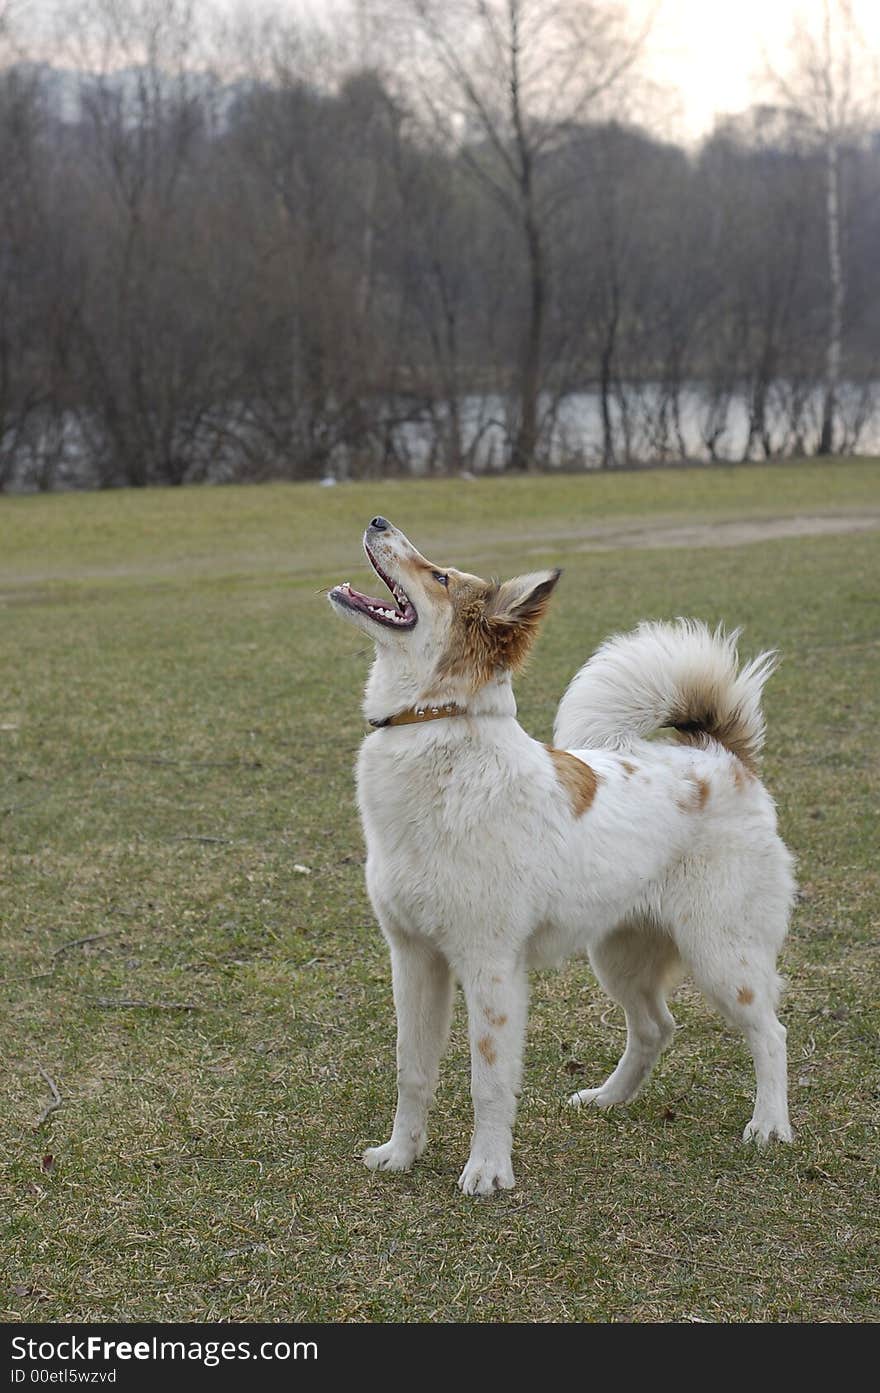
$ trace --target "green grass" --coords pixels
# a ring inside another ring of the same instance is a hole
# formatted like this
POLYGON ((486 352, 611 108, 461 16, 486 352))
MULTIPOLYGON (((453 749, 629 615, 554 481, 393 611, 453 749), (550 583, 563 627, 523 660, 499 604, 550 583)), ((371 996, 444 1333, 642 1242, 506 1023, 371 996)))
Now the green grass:
POLYGON ((0 785, 4 1126, 0 1132, 0 1313, 5 1320, 871 1320, 879 1316, 878 1239, 878 694, 880 532, 696 549, 583 551, 588 529, 810 513, 880 513, 880 464, 864 462, 548 479, 182 490, 0 499, 0 614, 4 642, 0 709, 0 785), (471 1129, 465 1039, 460 1006, 433 1116, 432 1146, 410 1175, 370 1175, 358 1161, 363 1146, 386 1139, 394 1101, 393 1016, 387 955, 366 899, 352 767, 363 726, 358 707, 369 655, 356 633, 333 619, 319 589, 364 574, 359 530, 374 511, 389 514, 431 555, 489 573, 560 561, 566 573, 531 666, 518 687, 522 723, 545 740, 565 681, 607 631, 679 612, 745 626, 747 649, 780 645, 786 661, 768 690, 767 777, 804 890, 784 957, 795 1146, 763 1153, 740 1145, 754 1083, 745 1049, 687 986, 672 1005, 681 1029, 648 1087, 633 1107, 606 1115, 567 1111, 565 1093, 601 1079, 619 1055, 622 1022, 581 964, 534 979, 524 1092, 515 1140, 516 1190, 490 1203, 467 1201, 455 1189, 471 1129), (51 1095, 41 1068, 56 1082, 63 1103, 33 1130, 51 1095))

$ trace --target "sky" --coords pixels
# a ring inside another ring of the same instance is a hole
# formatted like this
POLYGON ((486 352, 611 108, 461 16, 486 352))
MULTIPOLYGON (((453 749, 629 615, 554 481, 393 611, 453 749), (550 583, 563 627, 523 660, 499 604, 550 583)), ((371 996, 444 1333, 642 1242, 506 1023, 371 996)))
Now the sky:
MULTIPOLYGON (((624 0, 637 28, 653 15, 645 47, 643 68, 649 80, 671 90, 674 113, 670 135, 692 141, 711 130, 716 115, 740 112, 761 97, 761 80, 768 63, 779 72, 786 68, 790 39, 798 16, 818 32, 822 23, 823 0, 624 0)), ((862 34, 873 50, 880 54, 880 0, 850 0, 852 14, 862 34)), ((321 17, 342 10, 351 0, 262 0, 266 3, 279 3, 292 11, 321 17)), ((369 10, 370 0, 359 0, 369 10)))
MULTIPOLYGON (((819 31, 823 0, 661 0, 656 6, 648 0, 632 0, 630 8, 635 16, 656 11, 646 49, 646 72, 653 80, 677 89, 682 136, 693 139, 711 129, 716 114, 740 112, 760 97, 759 82, 767 60, 776 70, 785 70, 790 39, 797 16, 819 31)), ((863 36, 875 52, 880 52, 880 0, 852 0, 852 13, 863 36)))
MULTIPOLYGON (((768 62, 779 71, 786 67, 788 44, 798 15, 817 30, 821 23, 822 0, 627 0, 634 23, 640 27, 651 13, 654 17, 645 45, 643 69, 647 78, 670 92, 662 106, 671 106, 673 115, 663 123, 673 138, 694 141, 711 129, 716 115, 739 112, 761 97, 760 80, 768 62)), ((350 7, 352 0, 195 0, 196 10, 229 9, 239 5, 251 11, 272 7, 325 21, 350 7)), ((867 43, 880 54, 880 0, 851 0, 852 12, 867 43)), ((33 22, 50 10, 76 4, 77 0, 12 0, 33 22)), ((359 0, 368 11, 371 0, 359 0)))

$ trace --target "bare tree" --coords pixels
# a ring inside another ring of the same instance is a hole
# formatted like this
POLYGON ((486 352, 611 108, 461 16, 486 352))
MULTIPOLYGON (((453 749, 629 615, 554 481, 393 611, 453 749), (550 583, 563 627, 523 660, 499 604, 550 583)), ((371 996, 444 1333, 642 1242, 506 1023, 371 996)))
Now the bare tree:
POLYGON ((11 70, 0 75, 0 490, 13 480, 28 422, 42 400, 42 374, 21 371, 29 357, 33 369, 35 318, 33 252, 38 211, 36 148, 39 136, 39 96, 36 83, 11 70))
POLYGON ((843 147, 868 129, 878 113, 878 61, 861 35, 854 20, 850 0, 823 0, 821 27, 813 32, 802 18, 797 22, 792 41, 792 67, 789 73, 772 72, 769 79, 788 107, 801 118, 811 136, 822 147, 825 164, 824 196, 827 249, 828 312, 821 429, 818 454, 834 453, 841 369, 846 291, 846 266, 843 232, 841 165, 843 147))
POLYGON ((193 169, 204 128, 206 75, 195 67, 194 0, 85 0, 67 36, 70 55, 83 75, 80 91, 82 142, 87 158, 79 165, 76 198, 100 254, 92 257, 89 294, 79 315, 86 405, 81 418, 96 454, 104 457, 103 481, 110 484, 121 476, 137 486, 158 480, 179 484, 187 476, 202 406, 194 403, 194 383, 214 365, 199 332, 197 302, 186 300, 194 241, 188 215, 187 173, 193 169))
POLYGON ((64 155, 53 128, 41 69, 22 60, 19 52, 18 61, 0 71, 0 488, 16 484, 51 489, 65 448, 65 416, 69 405, 74 309, 78 302, 81 280, 65 219, 64 198, 59 192, 64 172, 64 155))
POLYGON ((630 37, 621 8, 592 0, 397 0, 395 8, 413 27, 415 47, 410 57, 426 111, 451 146, 460 146, 464 166, 494 198, 519 231, 526 275, 526 309, 517 376, 517 407, 509 460, 514 468, 532 467, 539 445, 539 406, 550 276, 550 224, 569 190, 547 177, 549 157, 564 130, 594 115, 635 63, 643 36, 630 37))
POLYGON ((15 5, 14 0, 0 0, 0 61, 5 65, 16 51, 14 36, 15 5))

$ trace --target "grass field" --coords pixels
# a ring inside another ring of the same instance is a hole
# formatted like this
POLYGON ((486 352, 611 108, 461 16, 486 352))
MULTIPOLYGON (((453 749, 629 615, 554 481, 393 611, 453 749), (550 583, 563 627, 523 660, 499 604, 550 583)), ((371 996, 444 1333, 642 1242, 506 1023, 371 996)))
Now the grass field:
POLYGON ((880 638, 880 530, 716 546, 722 522, 808 516, 880 516, 880 461, 551 479, 175 490, 0 499, 0 839, 3 1124, 0 1135, 0 1315, 7 1320, 365 1321, 870 1320, 880 1316, 878 1153, 880 1130, 877 727, 880 638), (358 1159, 364 1145, 386 1140, 394 1102, 393 1013, 387 955, 367 903, 351 766, 364 728, 358 706, 369 655, 355 631, 334 620, 320 590, 343 578, 367 584, 358 537, 373 512, 387 513, 433 557, 488 574, 560 563, 566 572, 532 664, 518 686, 522 724, 545 740, 564 684, 603 635, 643 618, 688 614, 745 626, 744 648, 780 646, 786 660, 768 690, 765 777, 778 802, 782 832, 797 856, 802 893, 784 960, 794 1147, 761 1153, 738 1140, 750 1113, 754 1073, 744 1049, 687 985, 672 1003, 680 1030, 647 1089, 633 1107, 606 1115, 566 1110, 566 1093, 601 1080, 620 1052, 623 1023, 582 964, 534 978, 525 1085, 514 1148, 517 1189, 489 1203, 463 1199, 454 1184, 469 1147, 470 1111, 463 1013, 459 1005, 424 1159, 407 1177, 368 1174, 358 1159), (700 547, 650 545, 643 530, 687 522, 702 529, 700 547))

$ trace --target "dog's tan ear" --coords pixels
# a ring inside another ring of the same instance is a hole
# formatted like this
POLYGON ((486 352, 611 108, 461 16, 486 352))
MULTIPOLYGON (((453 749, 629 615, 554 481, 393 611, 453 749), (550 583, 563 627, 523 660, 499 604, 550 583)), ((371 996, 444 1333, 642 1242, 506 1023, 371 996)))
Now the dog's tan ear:
POLYGON ((521 666, 531 646, 549 603, 550 598, 561 575, 559 568, 518 576, 495 587, 487 597, 485 619, 494 641, 498 663, 506 668, 515 669, 521 666))
POLYGON ((516 577, 501 584, 492 597, 488 609, 488 617, 500 623, 519 624, 537 624, 543 617, 554 589, 561 575, 561 569, 536 572, 516 577))

